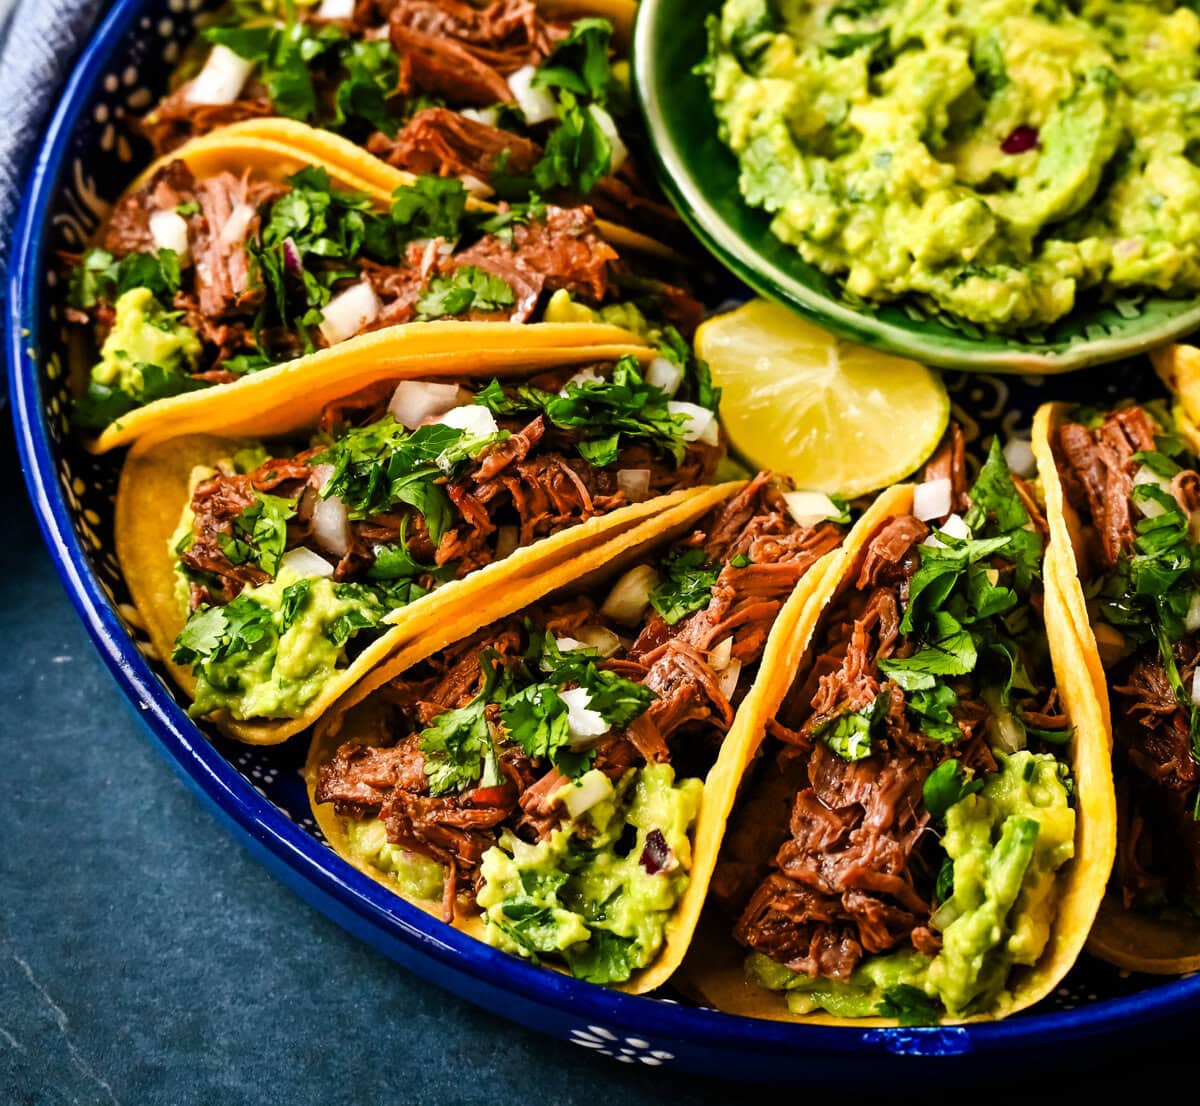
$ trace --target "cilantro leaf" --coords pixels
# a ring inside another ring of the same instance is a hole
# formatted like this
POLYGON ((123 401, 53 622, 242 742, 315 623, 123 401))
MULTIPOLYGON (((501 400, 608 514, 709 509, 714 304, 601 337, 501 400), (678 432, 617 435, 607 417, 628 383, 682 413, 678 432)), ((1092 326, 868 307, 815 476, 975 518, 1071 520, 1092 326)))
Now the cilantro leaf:
POLYGON ((606 99, 613 79, 609 59, 613 26, 607 19, 594 17, 576 20, 566 38, 557 43, 535 74, 532 83, 534 87, 557 87, 601 103, 606 99))
POLYGON ((940 1022, 943 1011, 939 1002, 914 985, 901 983, 888 987, 883 993, 883 999, 878 1008, 880 1016, 894 1018, 903 1026, 910 1027, 934 1025, 940 1022))
POLYGON ((820 739, 836 754, 845 761, 858 761, 871 755, 871 731, 886 712, 887 695, 881 693, 859 710, 841 715, 823 724, 814 731, 814 736, 820 739))
POLYGON ((669 625, 674 625, 688 615, 706 607, 710 601, 713 587, 720 573, 720 566, 707 564, 703 549, 669 552, 661 563, 661 581, 650 595, 650 603, 669 625))
POLYGON ((273 578, 277 574, 279 562, 286 548, 287 522, 295 515, 296 501, 255 491, 255 501, 231 520, 229 531, 217 533, 218 543, 222 551, 233 565, 253 563, 273 578))
POLYGON ((392 194, 391 219, 406 240, 441 237, 447 240, 458 238, 466 207, 467 191, 458 178, 444 178, 430 175, 419 177, 412 183, 398 187, 392 194))
POLYGON ((981 790, 985 781, 981 779, 974 779, 969 769, 965 769, 958 759, 951 758, 940 763, 926 779, 923 790, 924 805, 933 818, 941 820, 950 808, 962 799, 981 790))
POLYGON ((457 268, 449 275, 434 275, 421 293, 415 305, 417 317, 423 320, 460 316, 469 313, 487 313, 500 311, 515 304, 515 294, 512 287, 502 278, 476 266, 465 265, 457 268))

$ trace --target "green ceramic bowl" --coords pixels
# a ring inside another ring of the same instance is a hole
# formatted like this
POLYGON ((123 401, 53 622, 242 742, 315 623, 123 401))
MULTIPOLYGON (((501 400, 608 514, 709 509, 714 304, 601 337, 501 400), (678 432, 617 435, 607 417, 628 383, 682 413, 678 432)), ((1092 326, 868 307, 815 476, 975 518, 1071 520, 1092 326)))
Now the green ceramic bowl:
POLYGON ((1140 295, 1109 305, 1083 305, 1043 333, 1001 337, 943 313, 934 314, 911 303, 876 305, 849 298, 836 282, 808 264, 769 231, 770 216, 743 203, 738 186, 738 166, 732 153, 720 142, 706 84, 692 69, 706 53, 705 17, 721 8, 721 0, 641 0, 634 36, 632 66, 636 94, 645 117, 661 184, 690 228, 727 267, 758 292, 789 305, 810 321, 852 340, 940 367, 993 372, 1056 373, 1138 354, 1200 328, 1200 301, 1140 295))

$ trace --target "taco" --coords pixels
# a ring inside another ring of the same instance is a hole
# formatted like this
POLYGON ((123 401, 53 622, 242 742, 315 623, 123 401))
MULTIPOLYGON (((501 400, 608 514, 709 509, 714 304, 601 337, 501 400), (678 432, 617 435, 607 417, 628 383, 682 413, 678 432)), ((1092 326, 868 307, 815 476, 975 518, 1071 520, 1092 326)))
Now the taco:
MULTIPOLYGON (((95 247, 71 261, 68 319, 88 330, 100 349, 73 417, 84 429, 103 430, 121 422, 125 431, 100 435, 101 449, 129 440, 135 428, 153 425, 153 415, 127 416, 146 405, 220 385, 237 386, 274 366, 336 348, 346 364, 359 360, 362 334, 441 319, 518 323, 550 319, 575 325, 521 336, 520 346, 601 344, 617 337, 612 321, 637 330, 618 339, 628 344, 659 337, 676 325, 689 334, 701 314, 701 306, 682 289, 638 275, 599 234, 590 208, 531 203, 489 212, 468 209, 466 191, 458 180, 422 176, 385 191, 349 172, 284 156, 263 141, 216 136, 197 142, 150 169, 115 207, 95 247)), ((409 335, 393 330, 394 356, 457 352, 513 343, 513 336, 474 329, 457 334, 453 328, 409 335)))
POLYGON ((1172 974, 1200 970, 1200 712, 1196 672, 1200 658, 1200 552, 1192 522, 1200 505, 1200 466, 1164 402, 1099 409, 1047 405, 1037 413, 1035 444, 1052 525, 1061 529, 1065 555, 1054 570, 1086 657, 1086 670, 1111 717, 1118 849, 1110 886, 1087 947, 1091 952, 1127 970, 1172 974))
POLYGON ((648 383, 633 356, 579 368, 572 363, 521 379, 466 375, 486 371, 486 364, 460 356, 458 377, 380 381, 329 403, 314 421, 310 397, 242 418, 241 437, 178 434, 137 444, 122 471, 116 506, 116 551, 156 650, 194 701, 190 711, 245 741, 272 744, 307 726, 342 693, 410 637, 528 573, 541 572, 670 507, 706 495, 722 452, 711 391, 698 365, 676 366, 661 359, 650 368, 677 370, 672 382, 648 383), (251 440, 255 425, 284 439, 251 440))
POLYGON ((760 725, 762 696, 798 612, 846 529, 845 507, 820 494, 793 493, 761 473, 747 485, 682 505, 642 529, 565 561, 506 596, 502 611, 473 612, 414 643, 376 670, 320 724, 310 750, 307 775, 315 816, 329 843, 344 858, 409 901, 506 951, 567 970, 581 978, 642 992, 661 984, 679 963, 695 925, 736 785, 742 747, 760 725))
POLYGON ((995 444, 968 493, 958 432, 918 486, 899 486, 883 494, 856 526, 808 604, 788 659, 774 670, 765 728, 729 830, 710 890, 710 912, 682 973, 686 988, 719 1009, 741 1014, 832 1024, 916 1024, 1007 1016, 1046 995, 1076 960, 1099 902, 1113 856, 1113 810, 1103 720, 1060 598, 1043 574, 1046 525, 1031 488, 1011 472, 995 444))
POLYGON ((556 203, 574 204, 586 199, 602 217, 659 237, 682 229, 678 217, 651 186, 635 151, 638 138, 625 58, 636 7, 632 2, 561 3, 503 0, 478 5, 457 0, 331 0, 317 4, 239 5, 203 28, 176 75, 174 88, 139 124, 160 156, 218 127, 236 123, 263 127, 270 134, 275 118, 305 125, 318 143, 320 130, 333 132, 383 164, 409 172, 461 179, 478 196, 525 202, 532 192, 556 203))

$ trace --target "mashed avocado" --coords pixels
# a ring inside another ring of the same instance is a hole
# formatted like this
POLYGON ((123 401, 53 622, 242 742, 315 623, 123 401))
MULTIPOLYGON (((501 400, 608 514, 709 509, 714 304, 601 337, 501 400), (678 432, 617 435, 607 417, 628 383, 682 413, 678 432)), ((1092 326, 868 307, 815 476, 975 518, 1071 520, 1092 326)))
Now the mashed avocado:
POLYGON ((441 864, 429 858, 402 848, 387 841, 387 829, 379 818, 360 820, 347 818, 342 820, 347 833, 349 850, 354 857, 391 876, 405 896, 431 902, 440 900, 443 892, 444 870, 441 864))
POLYGON ((192 384, 190 374, 196 371, 203 348, 195 332, 178 321, 177 313, 164 310, 149 288, 139 287, 125 292, 116 300, 114 324, 101 349, 101 361, 92 368, 91 376, 93 384, 122 393, 136 404, 187 390, 192 384))
POLYGON ((1057 759, 1024 751, 999 758, 999 771, 989 776, 981 792, 965 797, 947 810, 943 847, 953 863, 953 895, 937 909, 932 922, 941 933, 943 948, 934 958, 909 950, 864 958, 848 981, 809 978, 757 953, 747 959, 748 974, 765 988, 786 991, 790 1010, 803 1014, 819 1008, 838 1016, 937 1014, 944 1010, 955 1017, 992 1008, 1005 993, 1013 966, 1035 964, 1046 945, 1056 905, 1056 873, 1073 855, 1075 816, 1057 759))
POLYGON ((1107 299, 1152 289, 1179 296, 1200 292, 1200 115, 1192 106, 1200 95, 1200 17, 1189 7, 1129 0, 983 0, 966 6, 946 0, 847 3, 798 0, 728 0, 710 28, 709 81, 722 137, 739 159, 741 191, 749 202, 773 214, 772 231, 822 271, 843 278, 850 294, 875 301, 914 294, 939 308, 992 329, 1036 328, 1065 316, 1085 288, 1107 299))
POLYGON ((533 960, 545 954, 563 958, 577 977, 600 983, 620 982, 654 959, 663 943, 666 923, 687 887, 692 860, 689 834, 699 809, 704 784, 696 778, 675 782, 673 767, 658 763, 628 772, 615 786, 595 768, 564 788, 595 796, 595 804, 533 846, 506 832, 484 856, 478 903, 484 914, 488 942, 533 960))
POLYGON ((339 628, 374 626, 384 612, 366 591, 350 585, 337 585, 328 578, 300 577, 285 568, 273 582, 246 588, 229 604, 202 609, 191 617, 176 643, 175 661, 192 664, 196 680, 195 698, 189 713, 198 718, 220 710, 235 719, 298 717, 323 689, 332 675, 346 664, 346 643, 350 635, 339 628))

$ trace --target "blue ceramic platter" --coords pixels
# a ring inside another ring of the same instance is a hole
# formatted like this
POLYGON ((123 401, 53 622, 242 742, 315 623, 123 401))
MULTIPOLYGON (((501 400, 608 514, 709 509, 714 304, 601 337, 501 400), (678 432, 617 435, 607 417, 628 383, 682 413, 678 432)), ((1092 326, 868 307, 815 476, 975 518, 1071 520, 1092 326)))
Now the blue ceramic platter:
MULTIPOLYGON (((1023 1066, 1052 1065, 1100 1047, 1100 1038, 1120 1032, 1123 1042, 1200 1006, 1200 978, 1169 982, 1124 977, 1100 964, 1083 961, 1053 996, 1033 1011, 1002 1023, 906 1030, 834 1029, 749 1020, 691 1006, 674 994, 629 997, 537 968, 474 941, 406 904, 336 857, 323 843, 311 819, 299 772, 304 756, 304 738, 273 748, 252 748, 225 742, 191 723, 155 664, 145 655, 111 545, 112 500, 121 457, 92 458, 67 433, 66 345, 53 264, 59 251, 76 252, 88 241, 108 206, 149 156, 126 126, 160 94, 203 0, 118 0, 79 62, 60 100, 27 184, 9 278, 8 352, 12 406, 26 479, 53 559, 94 642, 161 752, 227 828, 276 875, 312 904, 408 969, 508 1018, 627 1064, 677 1067, 707 1074, 810 1085, 854 1073, 856 1085, 928 1078, 931 1070, 1001 1071, 1019 1054, 1023 1066)), ((1026 424, 1036 402, 1057 396, 1093 399, 1154 388, 1151 375, 1138 363, 1043 382, 1035 378, 955 377, 950 384, 969 425, 982 434, 1026 424)))

